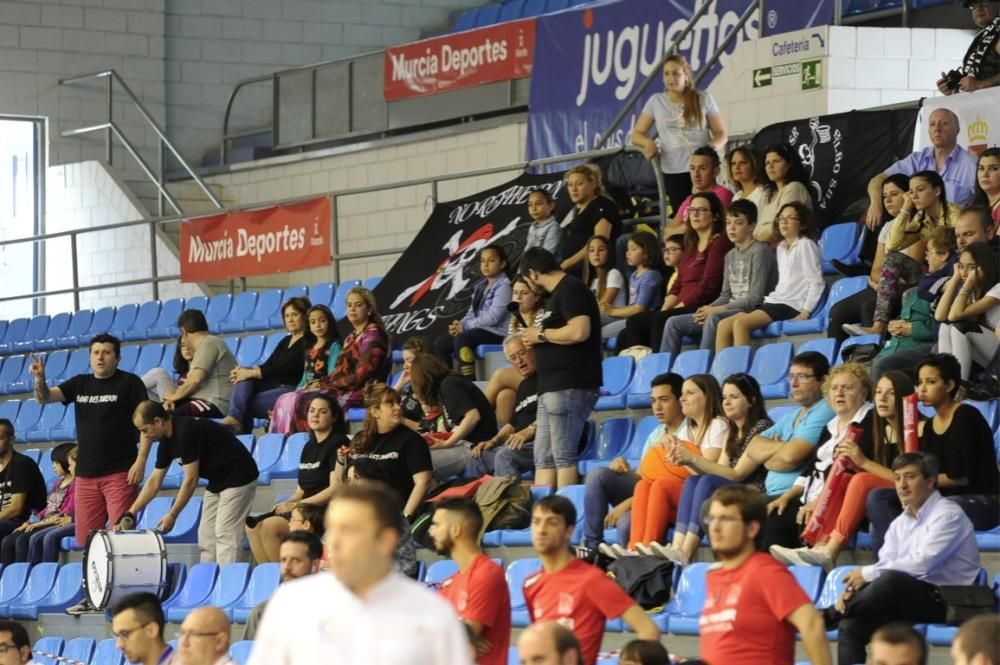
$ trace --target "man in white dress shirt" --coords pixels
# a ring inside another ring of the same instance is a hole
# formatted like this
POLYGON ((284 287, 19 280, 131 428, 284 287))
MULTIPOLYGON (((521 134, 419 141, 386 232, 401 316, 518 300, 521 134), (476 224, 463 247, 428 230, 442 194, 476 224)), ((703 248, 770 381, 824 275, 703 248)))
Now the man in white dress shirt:
POLYGON ((257 633, 248 665, 313 665, 318 659, 344 665, 470 665, 468 640, 465 629, 449 604, 424 586, 392 571, 392 556, 400 537, 399 503, 391 489, 377 482, 342 486, 334 492, 327 511, 325 523, 326 559, 332 574, 320 573, 282 584, 269 601, 257 633))
POLYGON ((229 655, 231 624, 226 614, 216 607, 207 606, 198 608, 186 616, 182 623, 177 637, 180 665, 236 665, 229 655))
POLYGON ((924 453, 903 453, 893 461, 892 467, 896 491, 905 511, 890 524, 876 563, 855 569, 845 578, 845 590, 832 609, 826 611, 828 624, 839 617, 838 662, 842 665, 866 662, 865 646, 874 632, 881 626, 892 621, 915 623, 942 623, 945 619, 945 606, 938 591, 938 585, 973 585, 981 566, 972 523, 956 503, 944 499, 937 490, 938 462, 934 456, 924 453))

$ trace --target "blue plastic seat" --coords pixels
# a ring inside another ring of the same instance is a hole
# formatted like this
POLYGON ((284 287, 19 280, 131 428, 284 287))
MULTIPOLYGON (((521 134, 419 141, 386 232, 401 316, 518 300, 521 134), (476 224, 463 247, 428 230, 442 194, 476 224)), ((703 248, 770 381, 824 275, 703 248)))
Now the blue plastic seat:
POLYGON ((176 616, 182 617, 189 611, 205 605, 215 586, 219 575, 219 564, 212 562, 202 562, 193 565, 189 568, 185 582, 178 593, 163 602, 163 610, 168 616, 169 620, 174 621, 176 616))
POLYGON ((783 406, 778 406, 768 409, 768 417, 776 424, 780 419, 784 417, 789 413, 796 412, 800 407, 796 405, 781 405, 783 406))
POLYGON ((236 296, 233 300, 231 309, 226 317, 219 325, 220 332, 227 333, 231 333, 242 332, 244 323, 252 314, 257 303, 258 295, 256 291, 244 291, 236 296))
POLYGON ((258 564, 253 570, 245 592, 236 604, 224 611, 237 623, 246 623, 254 606, 270 598, 280 583, 280 564, 275 562, 258 564))
POLYGON ((13 399, 11 400, 6 400, 0 403, 0 418, 4 418, 12 422, 16 422, 17 415, 21 404, 20 400, 13 399))
POLYGON ((526 18, 539 16, 547 12, 547 4, 546 0, 526 0, 522 9, 521 16, 526 18))
POLYGON ((374 291, 378 287, 382 280, 384 276, 378 275, 379 276, 374 276, 367 279, 363 282, 364 287, 372 291, 374 291))
POLYGON ((336 292, 336 285, 332 282, 324 282, 313 285, 309 290, 308 295, 313 306, 318 305, 322 305, 330 307, 336 292))
POLYGON ((809 319, 805 320, 788 320, 771 324, 769 327, 775 326, 780 327, 780 335, 793 335, 819 333, 825 331, 827 324, 829 307, 831 306, 829 299, 829 289, 825 289, 818 302, 809 319))
POLYGON ((472 8, 463 11, 458 14, 452 27, 450 32, 457 32, 469 30, 475 28, 478 14, 478 8, 472 8))
POLYGON ((20 393, 31 392, 34 384, 34 378, 30 371, 33 355, 27 355, 24 358, 20 374, 6 385, 5 388, 8 393, 20 393))
MULTIPOLYGON (((174 527, 171 532, 163 536, 165 543, 196 543, 202 503, 202 498, 194 495, 188 502, 177 517, 174 527)), ((137 529, 153 529, 172 506, 173 497, 163 496, 154 498, 145 508, 137 523, 137 529)))
POLYGON ((177 323, 179 317, 186 308, 184 298, 173 298, 164 302, 160 310, 158 318, 149 326, 145 332, 145 339, 159 339, 175 337, 179 334, 179 329, 177 323))
POLYGON ((480 344, 475 347, 475 354, 478 359, 485 359, 489 353, 497 353, 504 354, 503 345, 501 344, 480 344))
POLYGON ((185 305, 185 309, 196 310, 206 313, 209 300, 208 296, 199 295, 201 296, 195 296, 188 299, 185 305))
MULTIPOLYGON (((141 377, 154 368, 160 366, 164 355, 164 345, 161 343, 152 343, 142 346, 133 371, 133 373, 141 377)), ((173 354, 173 349, 171 349, 171 358, 173 354)))
POLYGON ((221 569, 215 586, 208 600, 208 604, 224 609, 231 607, 236 604, 245 592, 250 576, 250 568, 247 562, 234 562, 224 565, 221 569))
POLYGON ((837 260, 849 265, 856 264, 859 260, 858 253, 860 249, 857 242, 859 225, 855 221, 828 226, 823 230, 819 241, 819 245, 822 255, 822 267, 824 275, 831 275, 837 272, 831 262, 837 260))
POLYGON ((187 577, 187 565, 180 563, 168 563, 167 570, 166 588, 162 598, 161 605, 180 593, 181 589, 185 586, 187 577))
MULTIPOLYGON (((41 337, 32 338, 32 350, 52 350, 58 348, 57 340, 66 334, 70 324, 75 315, 68 312, 63 312, 52 316, 47 329, 41 337)), ((81 310, 88 313, 92 316, 92 310, 81 310)))
MULTIPOLYGON (((304 297, 308 298, 308 288, 303 285, 297 285, 284 290, 283 303, 294 297, 304 297)), ((280 305, 270 317, 268 323, 268 329, 284 329, 284 324, 283 317, 280 305)), ((314 305, 319 304, 327 305, 327 303, 319 303, 313 302, 310 298, 310 302, 314 305)))
POLYGON ((830 338, 824 338, 810 340, 799 345, 797 350, 797 354, 811 351, 819 353, 826 357, 830 365, 833 365, 837 357, 836 353, 837 343, 836 339, 830 338))
POLYGON ((262 292, 257 299, 256 304, 253 310, 243 323, 243 331, 252 331, 267 330, 271 328, 271 318, 279 313, 282 303, 284 295, 283 289, 267 289, 262 292))
MULTIPOLYGON (((642 418, 634 426, 628 445, 617 454, 624 457, 632 466, 636 466, 646 440, 650 434, 660 423, 655 416, 650 415, 642 418)), ((584 473, 589 472, 595 468, 608 466, 610 459, 605 460, 588 460, 584 462, 584 473)))
POLYGON ((592 461, 608 463, 622 452, 631 443, 634 426, 632 419, 627 417, 620 417, 606 420, 601 423, 598 429, 595 445, 591 455, 585 460, 581 459, 579 463, 579 471, 584 475, 589 468, 588 463, 592 461))
POLYGON ((127 304, 118 308, 110 325, 107 331, 101 332, 108 332, 120 339, 125 339, 125 332, 130 330, 137 317, 139 306, 135 304, 127 304))
POLYGON ((598 411, 624 409, 626 405, 627 395, 626 391, 631 381, 635 363, 633 358, 629 356, 612 356, 604 359, 602 364, 603 382, 600 391, 600 396, 595 405, 594 409, 598 411))
POLYGON ((161 302, 153 300, 144 302, 139 308, 137 312, 136 317, 128 329, 124 331, 124 335, 122 339, 130 341, 142 341, 147 339, 147 329, 155 325, 159 317, 161 310, 161 302))
POLYGON ((284 338, 288 335, 287 331, 283 330, 282 331, 273 333, 266 338, 260 360, 262 362, 266 361, 284 338))
POLYGON ((14 422, 15 432, 27 432, 33 428, 40 418, 43 406, 33 399, 28 399, 23 401, 20 407, 17 418, 14 422))
POLYGON ((244 446, 248 452, 252 454, 254 447, 255 438, 253 434, 241 434, 236 437, 244 446))
POLYGON ((6 358, 0 371, 0 389, 3 393, 9 394, 16 391, 12 389, 21 378, 25 361, 25 357, 21 355, 14 355, 6 358))
POLYGON ((253 456, 259 470, 258 485, 267 485, 270 481, 270 472, 278 462, 282 455, 284 447, 284 435, 279 433, 269 433, 262 436, 257 442, 253 452, 253 456))
POLYGON ((429 566, 424 578, 424 582, 429 585, 439 584, 445 580, 459 572, 458 564, 453 560, 449 559, 443 559, 432 562, 429 566))
POLYGON ((670 633, 680 635, 698 635, 700 614, 704 605, 706 586, 706 574, 710 564, 703 562, 690 563, 684 568, 678 581, 674 596, 665 608, 665 613, 669 616, 668 625, 670 633))
POLYGON ((46 346, 42 348, 65 348, 77 345, 77 338, 85 334, 89 329, 95 314, 93 309, 81 309, 73 314, 67 328, 62 334, 51 339, 41 340, 40 344, 48 345, 51 341, 51 346, 46 346))
POLYGON ((66 405, 64 417, 58 425, 49 432, 49 438, 53 441, 66 441, 76 439, 75 403, 71 403, 66 405))
POLYGON ((239 349, 241 338, 234 336, 227 336, 223 338, 224 342, 229 349, 235 358, 236 357, 239 349))
POLYGON ((641 358, 638 362, 632 379, 626 391, 626 406, 630 409, 648 409, 651 405, 651 385, 652 379, 661 374, 669 371, 673 356, 669 353, 651 353, 641 358))
MULTIPOLYGON (((22 592, 28 579, 30 568, 30 564, 21 562, 5 565, 0 576, 0 608, 4 608, 17 598, 22 592)), ((6 615, 1 609, 0 614, 6 615)))
POLYGON ((89 362, 89 348, 80 348, 72 351, 69 356, 66 366, 60 377, 46 376, 47 380, 50 384, 54 384, 78 375, 92 372, 89 362))
POLYGON ((14 319, 8 322, 6 330, 3 337, 0 341, 0 353, 8 354, 13 352, 16 343, 23 342, 30 320, 25 317, 14 319))
POLYGON ((283 451, 276 465, 270 469, 269 474, 272 479, 294 479, 298 477, 299 465, 302 451, 309 438, 309 433, 300 432, 288 436, 285 442, 283 451))
POLYGON ((508 0, 501 6, 499 14, 498 22, 503 22, 518 19, 522 17, 522 11, 525 4, 525 0, 508 0))
POLYGON ((123 665, 124 661, 124 654, 118 649, 114 638, 110 638, 99 641, 94 649, 93 665, 123 665))
POLYGON ((54 636, 47 636, 41 638, 35 642, 32 648, 32 662, 36 665, 56 665, 60 661, 55 660, 63 655, 64 642, 63 638, 54 636))
POLYGON ((545 5, 545 13, 550 13, 562 10, 568 8, 569 4, 568 0, 546 0, 545 5))
POLYGON ((135 345, 121 346, 118 369, 124 372, 133 372, 141 350, 141 347, 135 345))
POLYGON ((241 367, 252 367, 257 365, 262 356, 265 340, 263 335, 255 334, 242 338, 236 357, 237 364, 241 367))
POLYGON ((205 312, 208 325, 211 333, 220 333, 220 325, 222 321, 226 319, 231 309, 233 299, 231 294, 226 293, 215 295, 209 298, 208 304, 205 312))
POLYGON ((229 655, 231 659, 235 661, 239 665, 245 665, 249 661, 249 657, 253 647, 253 640, 242 640, 234 643, 230 646, 229 655))
POLYGON ((352 288, 363 286, 360 280, 349 280, 340 284, 337 289, 331 305, 331 309, 334 315, 335 319, 340 320, 346 316, 346 303, 347 295, 352 288))
POLYGON ((844 340, 839 349, 838 356, 833 364, 834 366, 843 364, 843 356, 844 350, 856 345, 877 344, 881 344, 881 335, 877 334, 871 334, 867 335, 863 335, 850 337, 844 340))
POLYGON ((96 645, 96 640, 88 637, 79 637, 68 640, 64 646, 62 654, 65 659, 79 662, 88 663, 91 661, 96 645))
POLYGON ((117 314, 117 308, 113 306, 106 306, 96 310, 87 330, 81 334, 76 336, 70 344, 65 344, 66 346, 75 345, 81 346, 88 345, 91 338, 99 334, 112 330, 117 314))
POLYGON ((789 567, 789 570, 811 601, 815 603, 819 598, 822 587, 824 572, 823 568, 818 566, 802 565, 794 565, 789 567))
POLYGON ((54 384, 56 380, 64 375, 71 355, 69 351, 64 349, 54 351, 46 356, 44 360, 46 379, 50 384, 54 384))
POLYGON ((788 342, 778 342, 762 346, 757 349, 748 373, 760 383, 762 394, 765 399, 783 398, 787 397, 789 388, 787 377, 793 352, 792 344, 788 342))
MULTIPOLYGON (((816 607, 821 610, 833 606, 844 590, 846 576, 858 566, 848 565, 838 567, 829 572, 825 580, 817 602, 816 607)), ((838 630, 827 631, 827 639, 836 639, 838 630)))
POLYGON ((710 372, 716 379, 720 385, 731 374, 747 372, 750 365, 751 350, 749 346, 734 346, 722 350, 715 357, 712 363, 710 372))
POLYGON ((573 504, 577 514, 576 527, 570 542, 574 545, 578 545, 582 540, 583 532, 584 504, 585 486, 582 484, 567 485, 557 490, 556 494, 564 497, 570 500, 573 504))
POLYGON ((19 433, 19 437, 30 442, 39 442, 52 440, 50 432, 59 426, 65 414, 65 407, 62 403, 54 402, 43 406, 41 414, 33 428, 29 431, 23 433, 19 433))
POLYGON ((16 605, 34 607, 51 592, 54 586, 60 564, 53 562, 44 562, 32 566, 22 591, 14 598, 7 602, 0 602, 0 617, 13 617, 12 608, 16 605))
POLYGON ((480 9, 476 17, 475 27, 482 27, 492 25, 498 22, 501 8, 499 4, 494 3, 485 6, 480 9))
POLYGON ((523 587, 525 579, 541 569, 541 561, 537 558, 516 559, 508 565, 505 575, 507 582, 510 598, 512 613, 512 627, 523 627, 529 625, 531 622, 526 605, 523 592, 523 587))
POLYGON ((30 459, 37 464, 39 464, 41 457, 41 450, 36 448, 34 449, 25 449, 20 451, 22 455, 24 455, 30 459))
POLYGON ((691 375, 707 373, 708 371, 711 354, 709 350, 698 349, 685 351, 679 354, 673 364, 671 371, 678 374, 686 379, 691 375))
POLYGON ((999 401, 995 399, 988 401, 982 401, 966 400, 965 403, 977 409, 986 421, 992 431, 997 428, 998 405, 999 401))

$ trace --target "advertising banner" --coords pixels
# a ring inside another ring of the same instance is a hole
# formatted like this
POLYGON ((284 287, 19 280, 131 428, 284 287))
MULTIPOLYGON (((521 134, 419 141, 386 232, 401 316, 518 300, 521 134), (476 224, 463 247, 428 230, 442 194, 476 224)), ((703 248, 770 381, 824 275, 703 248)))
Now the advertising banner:
POLYGON ((552 194, 556 202, 555 218, 562 219, 572 205, 565 190, 561 173, 538 175, 526 174, 506 183, 462 199, 437 204, 426 222, 406 251, 396 262, 375 289, 378 308, 389 332, 395 336, 423 335, 430 338, 447 333, 448 324, 464 315, 470 306, 473 286, 482 278, 478 256, 479 250, 488 245, 501 245, 508 256, 510 273, 515 274, 524 246, 529 226, 533 222, 527 211, 528 194, 535 188, 544 188, 552 194))
MULTIPOLYGON (((616 0, 538 18, 530 97, 527 153, 529 160, 592 149, 633 91, 652 72, 668 45, 684 30, 704 0, 669 0, 658 2, 643 0, 616 0)), ((680 44, 679 52, 687 58, 696 73, 700 71, 751 3, 747 0, 717 0, 680 44)), ((775 34, 831 23, 833 1, 768 0, 763 34, 775 34)), ((662 82, 656 80, 605 145, 609 148, 626 144, 643 105, 650 95, 663 92, 662 82)), ((761 32, 758 13, 752 16, 728 49, 730 55, 740 42, 756 38, 761 32)), ((700 81, 699 88, 706 90, 723 65, 718 64, 700 81)))
POLYGON ((384 100, 393 101, 500 81, 526 77, 531 74, 534 51, 535 18, 508 22, 388 48, 384 57, 384 100))
POLYGON ((210 281, 271 274, 324 266, 331 264, 331 201, 329 195, 301 202, 251 210, 241 210, 182 220, 180 234, 181 276, 182 282, 210 281))
POLYGON ((1000 105, 1000 88, 994 87, 970 93, 963 93, 940 97, 934 97, 926 99, 920 113, 920 128, 917 135, 918 148, 929 147, 930 141, 926 129, 930 113, 939 108, 945 108, 954 112, 959 117, 960 127, 958 143, 972 152, 977 154, 989 147, 1000 146, 1000 115, 996 112, 1000 105))

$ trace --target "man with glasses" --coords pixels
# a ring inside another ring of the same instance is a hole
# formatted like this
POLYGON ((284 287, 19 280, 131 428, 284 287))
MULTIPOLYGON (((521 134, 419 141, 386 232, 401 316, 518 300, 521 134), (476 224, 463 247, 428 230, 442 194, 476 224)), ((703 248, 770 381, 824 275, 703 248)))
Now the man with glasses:
POLYGON ((8 535, 27 520, 33 511, 45 508, 47 494, 44 479, 36 462, 30 458, 14 450, 14 425, 6 418, 0 420, 0 539, 8 535))
POLYGON ((177 635, 179 665, 235 665, 235 661, 228 657, 231 624, 226 614, 217 608, 208 606, 196 609, 186 616, 177 635))
POLYGON ((27 632, 23 626, 14 621, 0 620, 0 665, 33 665, 31 645, 27 632))
POLYGON ((717 489, 710 498, 705 522, 710 544, 718 562, 707 572, 705 602, 700 619, 700 658, 709 663, 739 663, 743 665, 792 665, 795 654, 795 631, 799 632, 810 663, 814 665, 829 665, 831 660, 822 617, 794 578, 784 566, 759 549, 766 514, 765 499, 754 487, 735 484, 717 489))
POLYGON ((129 662, 141 665, 179 665, 176 652, 162 639, 165 622, 163 611, 157 596, 151 593, 143 592, 127 595, 112 608, 112 635, 115 639, 117 647, 122 651, 129 662))

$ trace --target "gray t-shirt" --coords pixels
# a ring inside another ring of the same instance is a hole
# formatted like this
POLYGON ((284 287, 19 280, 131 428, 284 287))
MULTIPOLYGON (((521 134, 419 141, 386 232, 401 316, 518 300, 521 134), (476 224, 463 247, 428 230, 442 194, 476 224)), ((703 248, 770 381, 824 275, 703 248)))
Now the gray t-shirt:
POLYGON ((224 413, 228 412, 229 402, 233 387, 229 380, 229 374, 236 365, 235 358, 223 340, 219 336, 209 335, 203 339, 195 352, 190 364, 189 374, 194 369, 202 369, 207 375, 197 391, 189 397, 193 399, 202 399, 214 404, 224 413))
POLYGON ((674 103, 669 101, 667 93, 658 93, 648 99, 641 112, 652 117, 659 137, 661 169, 664 173, 688 173, 691 153, 698 148, 707 144, 711 137, 708 121, 709 116, 720 113, 718 106, 711 94, 703 91, 697 91, 701 101, 702 115, 701 122, 693 126, 687 124, 683 116, 683 103, 674 103))

